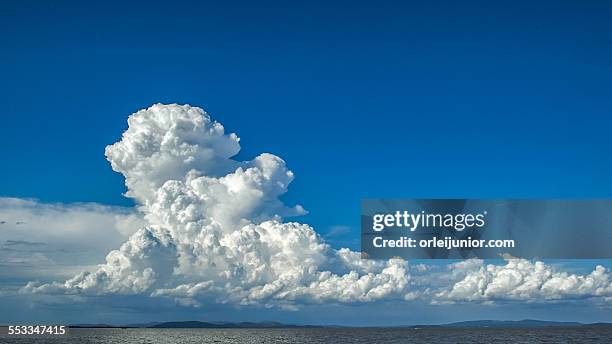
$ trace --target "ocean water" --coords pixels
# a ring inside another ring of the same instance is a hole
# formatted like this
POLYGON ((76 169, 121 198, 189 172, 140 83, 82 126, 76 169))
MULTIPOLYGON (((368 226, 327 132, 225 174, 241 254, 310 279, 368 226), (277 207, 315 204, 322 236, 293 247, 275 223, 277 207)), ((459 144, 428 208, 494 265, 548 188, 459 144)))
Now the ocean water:
POLYGON ((466 329, 412 329, 390 328, 317 328, 295 329, 71 329, 69 335, 55 338, 27 337, 16 338, 5 335, 0 335, 0 343, 73 343, 78 344, 95 343, 130 344, 135 343, 152 344, 223 343, 239 344, 244 343, 335 343, 434 343, 438 344, 457 343, 612 343, 612 327, 558 327, 560 328, 466 329))

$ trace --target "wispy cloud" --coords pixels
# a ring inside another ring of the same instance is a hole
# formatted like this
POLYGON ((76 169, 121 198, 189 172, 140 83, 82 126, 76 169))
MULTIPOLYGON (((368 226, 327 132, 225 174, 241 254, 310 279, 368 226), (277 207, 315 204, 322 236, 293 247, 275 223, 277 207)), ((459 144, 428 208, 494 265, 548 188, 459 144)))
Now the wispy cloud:
POLYGON ((337 226, 332 226, 329 230, 325 235, 326 238, 334 238, 338 237, 343 236, 350 233, 352 229, 348 226, 342 225, 335 225, 337 226))
POLYGON ((0 286, 6 286, 8 279, 14 283, 20 280, 25 284, 28 278, 34 277, 38 280, 62 277, 73 274, 75 270, 96 264, 103 260, 108 252, 122 243, 138 228, 145 224, 141 214, 132 209, 107 206, 94 203, 60 204, 50 204, 31 199, 0 197, 0 218, 6 219, 0 229, 0 286))

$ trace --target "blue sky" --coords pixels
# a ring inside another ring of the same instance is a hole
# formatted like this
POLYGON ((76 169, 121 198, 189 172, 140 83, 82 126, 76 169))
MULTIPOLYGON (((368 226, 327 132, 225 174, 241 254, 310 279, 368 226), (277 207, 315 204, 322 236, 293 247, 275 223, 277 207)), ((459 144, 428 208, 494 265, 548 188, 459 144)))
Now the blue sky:
POLYGON ((251 159, 263 151, 281 156, 297 177, 283 198, 288 204, 300 203, 311 213, 300 218, 321 233, 336 232, 327 239, 336 247, 358 248, 359 201, 363 198, 612 198, 611 139, 612 25, 609 20, 610 2, 435 2, 310 2, 302 5, 279 2, 147 2, 137 3, 29 2, 5 1, 0 6, 0 101, 2 105, 0 197, 36 198, 45 203, 93 202, 110 205, 131 206, 133 201, 122 196, 125 188, 122 176, 112 171, 104 156, 104 147, 119 140, 129 114, 154 103, 186 103, 203 107, 241 139, 240 159, 251 159))

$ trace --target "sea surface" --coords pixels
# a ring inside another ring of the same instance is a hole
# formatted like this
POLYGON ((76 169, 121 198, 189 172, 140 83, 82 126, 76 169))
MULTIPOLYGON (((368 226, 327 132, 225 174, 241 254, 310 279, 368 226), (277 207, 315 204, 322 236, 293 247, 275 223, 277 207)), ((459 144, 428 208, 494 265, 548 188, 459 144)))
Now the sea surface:
POLYGON ((163 344, 204 343, 229 343, 233 344, 246 343, 356 343, 434 343, 438 344, 457 343, 612 343, 612 327, 551 327, 549 328, 513 328, 509 329, 491 328, 463 329, 439 328, 409 329, 395 328, 304 328, 282 329, 71 329, 69 335, 55 338, 45 337, 25 337, 17 338, 13 336, 0 335, 0 343, 73 343, 77 344, 98 343, 128 344, 137 343, 163 344))

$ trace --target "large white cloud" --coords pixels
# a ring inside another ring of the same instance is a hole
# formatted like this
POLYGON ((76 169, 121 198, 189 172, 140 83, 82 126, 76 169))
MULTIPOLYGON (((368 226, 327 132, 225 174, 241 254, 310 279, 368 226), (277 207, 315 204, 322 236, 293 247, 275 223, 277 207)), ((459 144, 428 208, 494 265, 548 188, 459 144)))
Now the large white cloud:
POLYGON ((250 161, 237 161, 230 159, 240 150, 236 134, 225 134, 223 126, 213 120, 200 108, 187 106, 158 104, 134 114, 128 120, 129 127, 119 142, 106 148, 106 154, 114 170, 124 174, 129 196, 136 199, 147 223, 146 227, 137 232, 119 249, 109 253, 104 264, 94 271, 81 273, 65 282, 39 285, 31 282, 23 291, 51 293, 88 294, 121 293, 149 293, 154 296, 170 296, 185 304, 197 304, 202 300, 225 303, 278 305, 290 307, 296 302, 341 301, 371 301, 395 295, 402 297, 409 280, 406 261, 394 261, 387 263, 359 262, 358 255, 347 250, 335 251, 308 225, 282 222, 283 217, 305 213, 301 206, 287 207, 279 199, 293 179, 293 173, 287 169, 283 160, 271 154, 263 154, 250 161))
POLYGON ((541 263, 510 262, 504 267, 482 267, 478 261, 455 265, 451 273, 435 274, 423 266, 410 267, 404 260, 377 261, 361 260, 359 254, 346 249, 334 250, 308 225, 283 221, 284 217, 306 213, 300 205, 287 207, 279 199, 294 178, 283 160, 273 154, 263 154, 249 161, 237 161, 231 158, 241 149, 236 134, 226 134, 222 125, 214 121, 202 109, 185 105, 157 105, 130 115, 127 129, 119 142, 107 147, 106 155, 114 170, 124 175, 129 196, 137 201, 147 224, 131 236, 120 248, 109 253, 104 264, 90 272, 83 272, 61 283, 40 284, 32 282, 21 290, 25 293, 96 295, 109 294, 145 294, 154 297, 169 297, 184 305, 200 305, 206 303, 252 304, 292 308, 305 303, 332 302, 366 302, 387 299, 410 300, 420 296, 429 297, 434 301, 483 300, 497 297, 507 290, 523 296, 550 298, 530 290, 547 287, 546 295, 575 295, 562 290, 578 290, 581 295, 608 297, 610 288, 610 272, 600 267, 587 277, 556 273, 541 263))

